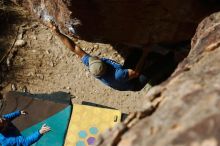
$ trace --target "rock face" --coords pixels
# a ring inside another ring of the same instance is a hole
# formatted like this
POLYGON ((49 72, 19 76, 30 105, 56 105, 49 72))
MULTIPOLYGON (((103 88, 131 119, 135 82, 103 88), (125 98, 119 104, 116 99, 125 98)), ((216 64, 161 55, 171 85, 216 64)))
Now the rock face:
POLYGON ((203 20, 197 29, 196 33, 192 40, 191 51, 187 58, 181 63, 171 77, 161 85, 153 88, 147 94, 145 103, 143 105, 143 110, 129 116, 127 120, 116 127, 124 127, 122 128, 115 128, 102 135, 97 145, 100 146, 175 146, 220 146, 220 140, 220 73, 220 13, 216 13, 203 20))
MULTIPOLYGON (((167 81, 162 84, 151 89, 146 96, 146 101, 143 102, 143 110, 137 112, 131 115, 122 123, 100 136, 97 146, 220 146, 220 140, 220 62, 220 13, 216 13, 203 20, 198 27, 192 40, 190 53, 167 81)), ((17 0, 17 2, 28 8, 40 17, 46 19, 53 17, 64 31, 76 31, 84 39, 88 40, 93 38, 98 39, 104 39, 113 41, 137 44, 167 42, 175 42, 190 39, 197 24, 204 16, 218 8, 218 1, 212 0, 187 0, 183 1, 165 0, 142 0, 138 1, 126 0, 128 1, 120 0, 115 1, 111 0, 100 1, 100 0, 41 0, 17 0), (78 26, 81 21, 82 25, 78 26), (210 5, 213 3, 217 5, 210 5)))
POLYGON ((191 39, 199 22, 206 16, 219 9, 219 0, 186 0, 182 1, 174 0, 140 0, 136 1, 132 0, 59 0, 13 0, 29 9, 34 14, 43 19, 47 19, 53 17, 62 29, 63 31, 68 32, 68 31, 75 32, 83 39, 89 41, 93 40, 98 41, 107 40, 107 41, 131 44, 142 44, 163 42, 172 43, 191 39))

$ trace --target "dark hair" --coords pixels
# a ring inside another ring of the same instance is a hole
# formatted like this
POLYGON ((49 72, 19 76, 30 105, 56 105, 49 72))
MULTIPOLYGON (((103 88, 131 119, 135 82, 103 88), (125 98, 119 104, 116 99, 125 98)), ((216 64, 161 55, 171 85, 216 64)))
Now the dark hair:
POLYGON ((0 132, 5 130, 7 126, 6 127, 7 123, 5 126, 4 122, 8 123, 7 122, 7 120, 2 117, 0 117, 0 118, 2 121, 2 123, 0 125, 0 132))

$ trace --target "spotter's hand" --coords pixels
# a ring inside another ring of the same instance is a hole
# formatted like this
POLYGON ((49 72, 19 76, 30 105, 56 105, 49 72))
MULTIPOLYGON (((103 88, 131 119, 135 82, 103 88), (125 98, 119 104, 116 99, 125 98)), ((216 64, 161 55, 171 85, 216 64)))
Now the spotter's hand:
POLYGON ((21 113, 19 114, 23 115, 27 115, 29 113, 23 110, 19 112, 21 113))
POLYGON ((39 133, 43 135, 44 134, 50 131, 52 129, 50 127, 45 124, 44 123, 39 131, 39 133))

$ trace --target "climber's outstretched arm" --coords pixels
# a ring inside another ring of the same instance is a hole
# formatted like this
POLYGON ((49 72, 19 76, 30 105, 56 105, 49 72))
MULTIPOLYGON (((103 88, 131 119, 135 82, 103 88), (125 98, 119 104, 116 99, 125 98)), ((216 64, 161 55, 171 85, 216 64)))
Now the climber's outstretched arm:
MULTIPOLYGON (((81 58, 85 55, 88 54, 78 46, 76 45, 74 41, 69 38, 69 37, 61 33, 58 27, 54 25, 53 26, 50 22, 49 26, 52 30, 60 39, 67 48, 68 48, 76 54, 81 58)), ((77 38, 74 39, 78 40, 77 38)))

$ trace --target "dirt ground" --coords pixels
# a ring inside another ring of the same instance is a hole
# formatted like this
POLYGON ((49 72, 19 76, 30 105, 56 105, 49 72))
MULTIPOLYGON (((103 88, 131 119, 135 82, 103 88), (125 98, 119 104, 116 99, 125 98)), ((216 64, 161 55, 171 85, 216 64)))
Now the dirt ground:
MULTIPOLYGON (((80 103, 84 102, 93 103, 121 110, 122 112, 127 113, 138 110, 145 99, 144 96, 147 92, 149 88, 147 87, 138 92, 126 91, 118 91, 110 88, 91 76, 86 67, 82 64, 80 59, 73 53, 66 48, 64 46, 58 38, 52 34, 52 32, 38 21, 30 16, 26 11, 19 7, 13 7, 12 13, 16 13, 16 18, 20 17, 19 21, 8 20, 6 23, 8 28, 1 36, 1 45, 6 44, 3 49, 6 49, 0 54, 7 54, 10 49, 9 57, 6 61, 7 66, 2 67, 3 72, 1 74, 3 81, 1 82, 2 92, 6 92, 11 90, 26 91, 32 94, 48 94, 56 92, 63 92, 71 94, 73 97, 73 103, 80 103), (25 44, 18 47, 17 41, 12 48, 13 42, 16 40, 22 40, 25 44)), ((117 61, 123 64, 124 60, 122 56, 109 44, 104 44, 81 41, 80 45, 84 50, 93 55, 97 55, 101 57, 106 57, 117 61)))

